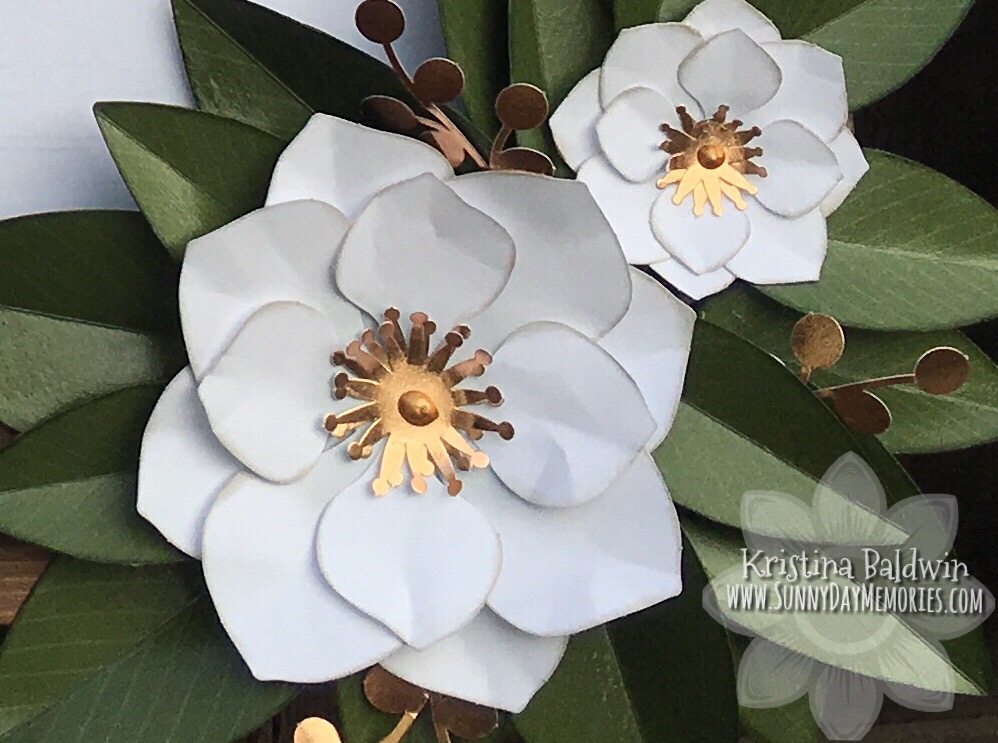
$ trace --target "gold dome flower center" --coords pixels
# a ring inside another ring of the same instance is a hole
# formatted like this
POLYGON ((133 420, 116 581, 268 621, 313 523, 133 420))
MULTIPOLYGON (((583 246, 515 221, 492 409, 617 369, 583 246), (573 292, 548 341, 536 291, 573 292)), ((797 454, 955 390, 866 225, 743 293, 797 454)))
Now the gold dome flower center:
POLYGON ((411 329, 407 340, 399 324, 400 312, 390 308, 378 330, 366 330, 358 340, 332 355, 332 364, 348 369, 336 375, 332 384, 335 399, 354 398, 361 404, 324 418, 324 427, 334 437, 347 438, 366 425, 364 432, 347 446, 347 454, 355 460, 371 457, 375 444, 386 438, 380 469, 371 487, 379 497, 405 481, 404 468, 409 467, 411 488, 420 493, 427 491, 426 478, 438 473, 447 482, 449 494, 457 495, 463 486, 455 471, 488 467, 489 457, 469 442, 481 439, 485 432, 494 432, 507 441, 515 435, 509 422, 497 423, 464 408, 480 404, 501 405, 504 399, 496 386, 477 391, 458 387, 466 378, 482 376, 493 358, 481 348, 470 358, 448 366, 451 357, 471 334, 466 325, 454 328, 431 354, 428 347, 436 326, 423 312, 410 315, 411 329))
POLYGON ((429 425, 439 418, 440 413, 433 401, 428 395, 419 390, 409 390, 399 397, 397 405, 399 411, 403 418, 410 424, 421 427, 429 425))
POLYGON ((726 121, 729 106, 721 105, 711 118, 696 122, 682 105, 676 108, 683 130, 679 130, 666 123, 660 126, 667 138, 659 147, 672 156, 668 163, 666 175, 657 182, 658 188, 664 189, 673 184, 677 184, 672 203, 679 205, 692 193, 694 204, 693 211, 696 216, 702 216, 709 201, 715 215, 723 216, 724 196, 740 210, 748 208, 741 191, 754 195, 759 189, 746 179, 746 175, 767 176, 766 169, 750 161, 763 153, 762 149, 744 146, 763 132, 757 127, 741 131, 742 122, 738 120, 726 121))
POLYGON ((725 163, 725 150, 723 146, 715 144, 701 146, 697 151, 697 161, 704 167, 708 169, 716 169, 725 163))

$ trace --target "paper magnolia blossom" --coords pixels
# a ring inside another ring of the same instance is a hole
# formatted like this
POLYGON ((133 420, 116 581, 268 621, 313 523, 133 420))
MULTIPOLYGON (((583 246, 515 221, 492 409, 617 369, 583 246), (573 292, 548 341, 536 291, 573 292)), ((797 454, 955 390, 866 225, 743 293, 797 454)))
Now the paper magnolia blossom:
POLYGON ((841 57, 800 40, 781 40, 779 31, 764 15, 742 0, 704 0, 680 23, 651 24, 624 30, 608 52, 602 67, 582 79, 551 117, 550 126, 561 155, 590 189, 611 223, 631 264, 646 265, 696 300, 723 289, 737 277, 760 285, 818 280, 827 247, 825 218, 840 205, 869 167, 847 123, 848 107, 841 57))
POLYGON ((314 682, 338 678, 376 663, 421 688, 492 707, 519 711, 556 668, 569 636, 680 593, 680 531, 673 504, 649 452, 665 437, 678 407, 695 314, 656 281, 628 266, 613 232, 583 184, 522 173, 490 172, 457 177, 443 155, 421 142, 318 114, 284 152, 274 172, 266 207, 189 244, 180 283, 181 318, 190 364, 166 389, 148 424, 141 451, 138 509, 176 546, 202 560, 208 587, 224 626, 257 679, 314 682))

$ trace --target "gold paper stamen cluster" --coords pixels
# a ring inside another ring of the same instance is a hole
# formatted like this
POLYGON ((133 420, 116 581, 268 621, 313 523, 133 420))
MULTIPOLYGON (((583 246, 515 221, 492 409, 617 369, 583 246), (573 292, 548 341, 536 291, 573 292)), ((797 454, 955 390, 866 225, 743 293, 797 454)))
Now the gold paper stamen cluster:
POLYGON ((381 496, 404 481, 403 465, 408 463, 412 488, 419 493, 426 492, 426 479, 438 471, 447 483, 450 495, 457 495, 463 486, 454 469, 465 470, 488 467, 489 457, 468 442, 480 440, 486 432, 495 432, 506 441, 514 436, 513 426, 507 422, 498 423, 463 408, 477 404, 502 405, 503 397, 494 385, 484 390, 456 389, 465 378, 482 376, 492 359, 489 353, 479 348, 472 357, 447 367, 452 356, 470 336, 470 328, 460 325, 449 332, 431 355, 428 344, 437 326, 422 312, 410 315, 411 331, 407 342, 399 323, 400 311, 389 307, 378 330, 366 330, 359 340, 332 354, 331 362, 350 371, 338 373, 333 380, 333 394, 337 399, 354 398, 362 403, 341 413, 327 415, 323 425, 334 437, 345 438, 367 424, 366 430, 346 447, 350 457, 356 460, 371 457, 375 443, 387 437, 379 473, 373 483, 374 493, 381 496))
MULTIPOLYGON (((363 681, 364 694, 370 704, 380 711, 392 715, 401 715, 401 719, 390 733, 378 743, 401 743, 425 709, 429 707, 437 743, 452 743, 452 734, 468 741, 486 739, 498 726, 498 714, 496 710, 420 688, 377 666, 369 670, 363 681)), ((300 723, 295 732, 294 743, 342 743, 339 733, 331 723, 320 718, 308 718, 300 723)))
POLYGON ((418 113, 407 103, 389 96, 371 96, 363 101, 363 112, 370 123, 393 132, 416 136, 439 150, 454 168, 466 167, 478 170, 513 170, 551 175, 554 171, 553 163, 543 152, 525 147, 505 148, 513 132, 537 128, 546 121, 549 110, 547 96, 541 89, 529 84, 510 85, 496 99, 496 111, 503 127, 492 143, 487 160, 442 107, 458 98, 464 90, 465 76, 460 67, 452 60, 441 58, 426 60, 411 77, 402 65, 393 45, 405 31, 405 17, 400 7, 391 0, 364 0, 357 9, 355 19, 358 30, 367 39, 382 46, 395 73, 411 95, 425 109, 418 113))
MULTIPOLYGON (((949 347, 936 347, 925 352, 916 362, 912 373, 895 375, 819 389, 814 393, 820 398, 828 400, 839 417, 848 425, 859 432, 875 435, 885 432, 892 422, 891 413, 883 401, 868 390, 913 383, 922 391, 934 395, 949 394, 958 390, 968 379, 970 371, 968 357, 957 349, 949 347)), ((832 368, 840 360, 845 348, 844 332, 839 322, 827 314, 811 313, 801 318, 795 325, 791 334, 791 349, 801 366, 800 379, 809 383, 813 371, 832 368)))
POLYGON ((743 122, 739 120, 726 121, 729 106, 721 105, 711 118, 696 123, 683 105, 676 108, 682 127, 682 132, 667 123, 660 125, 667 138, 659 147, 672 156, 669 161, 667 174, 656 182, 659 189, 664 189, 675 182, 679 184, 673 199, 673 204, 680 205, 687 196, 693 195, 695 216, 703 216, 708 200, 715 215, 723 216, 723 197, 730 199, 740 211, 748 207, 740 191, 754 195, 759 190, 746 180, 745 173, 766 177, 766 169, 751 162, 751 158, 761 155, 763 149, 744 146, 763 132, 757 127, 740 131, 743 122))

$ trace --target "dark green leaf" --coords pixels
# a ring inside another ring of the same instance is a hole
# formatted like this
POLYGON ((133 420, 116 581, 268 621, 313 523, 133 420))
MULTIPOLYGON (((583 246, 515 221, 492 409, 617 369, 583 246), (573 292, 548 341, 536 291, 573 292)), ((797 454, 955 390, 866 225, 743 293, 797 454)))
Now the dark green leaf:
POLYGON ((738 720, 731 660, 724 630, 712 621, 702 607, 701 596, 707 580, 693 550, 684 542, 683 559, 683 594, 645 611, 572 638, 566 655, 553 677, 515 721, 526 743, 604 743, 611 740, 615 743, 721 743, 738 741, 738 720))
POLYGON ((654 455, 676 502, 721 523, 739 527, 741 496, 748 490, 774 490, 793 495, 810 504, 814 489, 829 466, 845 453, 855 451, 890 475, 882 475, 886 489, 898 491, 912 486, 902 469, 874 439, 852 435, 829 408, 777 360, 734 335, 703 320, 697 323, 683 400, 672 430, 654 455))
POLYGON ((284 145, 275 137, 236 121, 185 109, 152 104, 100 103, 95 106, 95 113, 105 140, 128 187, 157 235, 175 257, 181 258, 189 241, 210 232, 263 205, 274 165, 284 145))
POLYGON ((19 430, 25 430, 81 398, 97 396, 126 386, 169 379, 184 363, 177 309, 177 268, 140 215, 134 212, 80 211, 36 215, 0 222, 0 353, 0 420, 19 430))
POLYGON ((663 0, 656 10, 656 14, 651 14, 648 0, 618 0, 618 8, 622 5, 626 7, 628 12, 624 19, 630 21, 622 24, 618 19, 618 26, 622 28, 652 22, 678 22, 683 20, 695 6, 699 4, 700 0, 663 0))
MULTIPOLYGON (((820 733, 810 708, 808 696, 806 695, 789 704, 774 708, 759 708, 739 707, 739 716, 743 726, 754 743, 818 743, 823 739, 820 733)), ((728 632, 728 640, 731 648, 734 667, 737 669, 742 657, 750 642, 749 638, 728 632)))
MULTIPOLYGON (((909 80, 931 60, 960 24, 974 0, 813 0, 807 3, 796 0, 753 0, 752 4, 773 21, 785 39, 803 38, 843 57, 849 94, 850 107, 854 110, 880 99, 909 80)), ((616 0, 615 12, 617 29, 655 22, 681 21, 698 4, 698 0, 616 0)))
POLYGON ((295 694, 291 687, 254 681, 222 631, 194 567, 130 568, 89 564, 61 558, 50 567, 21 612, 0 654, 0 743, 230 743, 271 717, 295 694))
POLYGON ((0 530, 13 536, 81 559, 132 564, 173 562, 182 559, 136 512, 136 478, 141 435, 161 389, 158 385, 127 388, 62 413, 17 438, 0 456, 0 530))
MULTIPOLYGON (((922 392, 914 385, 901 385, 876 391, 893 413, 892 426, 879 438, 889 450, 902 453, 920 453, 967 447, 998 439, 998 367, 971 341, 959 331, 942 331, 922 333, 888 333, 855 329, 846 332, 847 346, 842 358, 832 369, 815 371, 811 380, 820 387, 836 385, 910 372, 916 360, 927 350, 940 346, 956 347, 970 357, 971 375, 966 384, 954 394, 935 396, 922 392)), ((797 367, 789 344, 790 332, 800 314, 783 307, 746 287, 736 287, 709 300, 700 310, 703 318, 732 332, 781 359, 793 369, 797 367)))
POLYGON ((509 83, 507 0, 439 0, 440 15, 449 56, 462 67, 465 74, 465 88, 462 99, 472 123, 489 137, 497 135, 499 124, 495 112, 495 100, 501 90, 509 83))
MULTIPOLYGON (((509 18, 511 77, 512 82, 532 83, 546 92, 552 112, 579 80, 600 65, 613 40, 613 22, 604 5, 598 0, 510 0, 509 18)), ((518 144, 543 151, 559 163, 547 126, 518 134, 518 144)))
POLYGON ((845 325, 880 330, 939 330, 972 323, 998 315, 998 251, 994 250, 998 232, 998 212, 980 197, 932 169, 886 152, 866 150, 871 169, 844 204, 829 218, 829 251, 818 282, 762 288, 768 296, 801 311, 827 312, 845 325))
MULTIPOLYGON (((682 520, 683 532, 693 546, 709 579, 713 578, 728 569, 743 564, 742 550, 746 547, 744 539, 738 530, 711 522, 693 515, 686 515, 682 520)), ((959 693, 982 693, 991 686, 992 676, 989 655, 982 629, 978 628, 958 638, 942 642, 952 666, 957 670, 959 677, 956 684, 965 691, 959 693)), ((887 493, 888 506, 915 495, 919 492, 913 485, 907 492, 892 491, 884 479, 878 461, 863 455, 867 462, 880 477, 887 493)), ((773 720, 767 720, 767 728, 773 724, 773 720)))
POLYGON ((322 112, 358 121, 362 99, 375 94, 409 98, 405 88, 388 66, 340 40, 246 0, 173 0, 174 15, 188 75, 200 107, 208 112, 242 121, 287 142, 298 133, 313 113, 322 112))
MULTIPOLYGON (((880 99, 909 80, 932 59, 961 23, 972 5, 974 0, 837 0, 837 2, 807 4, 813 7, 836 6, 842 9, 833 16, 829 14, 805 34, 799 33, 804 39, 842 56, 846 75, 850 108, 854 110, 880 99)), ((801 4, 792 0, 767 0, 771 3, 780 3, 788 19, 800 14, 801 4)), ((792 29, 784 35, 791 38, 796 36, 792 29)), ((765 11, 766 3, 760 2, 760 7, 765 11)))

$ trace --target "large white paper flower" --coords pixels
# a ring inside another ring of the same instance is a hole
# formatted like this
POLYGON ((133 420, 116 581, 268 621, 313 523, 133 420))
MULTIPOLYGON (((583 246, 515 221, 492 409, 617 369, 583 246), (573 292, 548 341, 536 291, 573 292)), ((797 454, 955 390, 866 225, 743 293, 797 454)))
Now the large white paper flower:
POLYGON ((698 299, 723 289, 737 277, 760 285, 818 280, 827 246, 825 217, 837 208, 869 167, 847 123, 847 97, 841 58, 810 43, 781 39, 779 31, 764 15, 742 0, 704 0, 680 23, 651 24, 624 30, 609 51, 602 66, 579 82, 549 121, 561 155, 590 188, 618 236, 630 263, 649 266, 686 294, 698 299))
POLYGON ((519 711, 555 669, 568 636, 667 599, 680 592, 680 532, 673 505, 649 451, 663 439, 676 413, 692 334, 694 313, 657 282, 627 265, 613 232, 583 184, 526 174, 487 173, 455 177, 445 158, 424 143, 319 114, 279 159, 266 207, 189 244, 180 283, 181 317, 191 365, 167 387, 148 424, 140 456, 139 509, 174 545, 202 560, 208 587, 226 629, 257 678, 312 682, 338 678, 375 663, 423 688, 506 710, 519 711))

